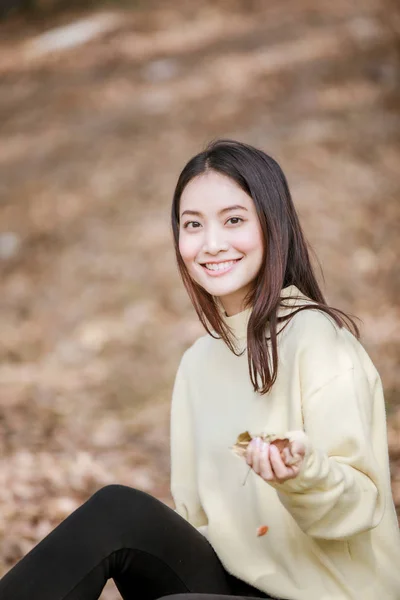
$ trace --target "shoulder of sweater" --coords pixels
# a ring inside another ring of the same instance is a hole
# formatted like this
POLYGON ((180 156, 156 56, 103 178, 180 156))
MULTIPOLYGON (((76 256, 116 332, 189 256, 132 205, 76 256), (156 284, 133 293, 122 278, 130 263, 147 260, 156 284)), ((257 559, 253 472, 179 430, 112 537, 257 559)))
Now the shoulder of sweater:
POLYGON ((349 368, 356 369, 360 367, 367 372, 370 380, 380 379, 379 373, 361 342, 345 326, 340 327, 330 315, 316 308, 304 310, 294 315, 289 339, 296 345, 298 350, 303 351, 313 356, 319 353, 332 361, 337 358, 344 369, 349 368))
POLYGON ((343 355, 343 364, 351 365, 351 360, 352 348, 356 347, 359 343, 353 335, 344 327, 340 327, 330 315, 316 308, 310 308, 299 312, 291 317, 290 322, 287 326, 287 332, 284 336, 286 348, 291 348, 297 353, 305 352, 314 354, 320 352, 326 354, 339 353, 343 355))
MULTIPOLYGON (((291 321, 296 330, 304 332, 303 330, 309 330, 310 333, 326 335, 327 334, 335 334, 340 328, 331 316, 318 308, 319 307, 309 307, 296 313, 291 317, 291 321)), ((294 311, 300 307, 296 306, 293 310, 294 311)))
POLYGON ((182 362, 189 365, 195 361, 198 362, 199 358, 206 357, 209 351, 211 346, 216 340, 208 334, 205 334, 194 341, 190 347, 185 351, 182 358, 182 362))
POLYGON ((307 344, 313 341, 324 340, 332 342, 341 338, 349 339, 358 344, 359 343, 353 334, 345 327, 340 327, 333 318, 327 313, 316 307, 303 310, 298 312, 290 318, 290 326, 292 337, 294 338, 298 337, 300 341, 307 344))

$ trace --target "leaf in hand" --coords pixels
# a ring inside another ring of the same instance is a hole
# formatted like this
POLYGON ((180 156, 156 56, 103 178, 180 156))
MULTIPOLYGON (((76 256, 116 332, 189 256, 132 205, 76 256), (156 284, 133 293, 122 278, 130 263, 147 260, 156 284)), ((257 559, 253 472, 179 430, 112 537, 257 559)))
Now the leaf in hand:
POLYGON ((301 461, 303 456, 294 450, 293 445, 293 441, 284 435, 269 434, 263 433, 253 435, 246 431, 239 435, 232 449, 234 453, 241 457, 245 456, 246 450, 248 445, 253 438, 260 437, 265 442, 275 445, 279 451, 283 461, 286 466, 292 466, 297 464, 301 461))
POLYGON ((247 431, 240 434, 237 439, 236 442, 232 448, 233 452, 239 456, 244 456, 248 445, 252 439, 252 438, 251 434, 247 431))

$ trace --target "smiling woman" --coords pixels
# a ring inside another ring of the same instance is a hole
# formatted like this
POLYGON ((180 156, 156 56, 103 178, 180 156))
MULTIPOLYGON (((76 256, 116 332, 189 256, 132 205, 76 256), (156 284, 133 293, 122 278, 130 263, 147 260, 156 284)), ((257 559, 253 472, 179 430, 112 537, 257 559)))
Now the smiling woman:
MULTIPOLYGON (((220 336, 232 351, 236 352, 237 345, 225 318, 252 306, 248 331, 248 354, 250 378, 255 391, 268 392, 276 378, 278 361, 277 336, 278 323, 290 320, 293 315, 277 315, 281 289, 294 284, 339 326, 348 325, 358 338, 359 333, 355 322, 339 309, 328 306, 318 285, 310 261, 307 245, 291 196, 286 178, 278 163, 270 156, 251 146, 230 140, 219 140, 191 159, 180 174, 174 194, 171 216, 177 262, 182 279, 201 322, 210 335, 220 336), (268 321, 272 347, 268 350, 264 341, 264 329, 268 321), (224 270, 224 261, 240 260, 224 270)), ((306 304, 297 308, 296 312, 311 308, 306 304)))
POLYGON ((250 197, 229 178, 213 170, 209 170, 191 180, 184 190, 180 202, 181 213, 180 218, 179 251, 191 278, 212 295, 220 298, 227 315, 232 315, 242 310, 245 297, 250 292, 252 284, 260 269, 263 258, 263 238, 259 220, 254 204, 250 197), (187 216, 196 216, 197 220, 187 220, 187 216))
POLYGON ((314 275, 307 246, 284 174, 275 160, 260 150, 232 140, 219 140, 187 162, 178 180, 172 205, 172 227, 179 270, 196 312, 209 335, 199 339, 184 355, 176 377, 171 418, 171 490, 179 513, 206 535, 228 572, 271 596, 299 600, 375 600, 379 597, 392 600, 400 599, 400 576, 393 557, 400 555, 400 537, 391 494, 384 400, 379 375, 358 340, 359 332, 353 320, 340 310, 327 305, 314 275), (226 451, 242 431, 252 438, 244 454, 254 478, 249 478, 245 490, 239 486, 245 474, 226 451), (295 464, 286 463, 273 440, 280 439, 298 459, 295 464), (260 530, 267 532, 262 543, 256 541, 260 530))
POLYGON ((0 600, 97 600, 108 578, 113 578, 124 599, 143 598, 152 600, 228 600, 247 597, 295 600, 400 600, 400 537, 391 493, 384 398, 379 374, 358 340, 358 329, 344 313, 327 305, 312 270, 306 244, 284 174, 278 164, 264 152, 239 142, 220 140, 187 162, 178 180, 172 204, 172 225, 177 261, 183 281, 206 333, 183 354, 176 376, 171 407, 171 491, 176 507, 175 511, 140 490, 118 485, 102 488, 52 532, 0 581, 0 600))

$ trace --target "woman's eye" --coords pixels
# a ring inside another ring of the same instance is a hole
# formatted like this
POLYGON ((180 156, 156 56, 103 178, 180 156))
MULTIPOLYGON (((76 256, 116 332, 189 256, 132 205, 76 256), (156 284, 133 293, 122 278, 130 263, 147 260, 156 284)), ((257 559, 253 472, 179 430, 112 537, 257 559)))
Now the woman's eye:
POLYGON ((191 228, 198 228, 199 225, 200 227, 200 223, 198 222, 192 221, 188 221, 190 222, 186 222, 183 226, 184 229, 191 228), (191 225, 192 225, 192 227, 188 227, 191 225))
POLYGON ((244 220, 238 217, 231 217, 227 222, 231 221, 233 225, 239 224, 238 223, 243 221, 244 220))
MULTIPOLYGON (((196 229, 202 226, 200 223, 195 221, 187 221, 183 226, 184 229, 196 229)), ((227 223, 231 223, 232 225, 236 225, 243 221, 243 219, 238 217, 232 217, 227 220, 227 223)))

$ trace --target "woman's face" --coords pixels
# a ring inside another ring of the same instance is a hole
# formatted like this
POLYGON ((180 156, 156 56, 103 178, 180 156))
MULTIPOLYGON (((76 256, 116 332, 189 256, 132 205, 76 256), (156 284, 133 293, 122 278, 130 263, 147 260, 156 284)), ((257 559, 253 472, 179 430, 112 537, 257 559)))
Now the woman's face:
POLYGON ((263 236, 253 200, 230 178, 211 170, 192 179, 182 193, 180 204, 179 250, 191 278, 213 296, 219 297, 226 313, 230 316, 244 310, 243 301, 260 269, 263 258, 263 236))

